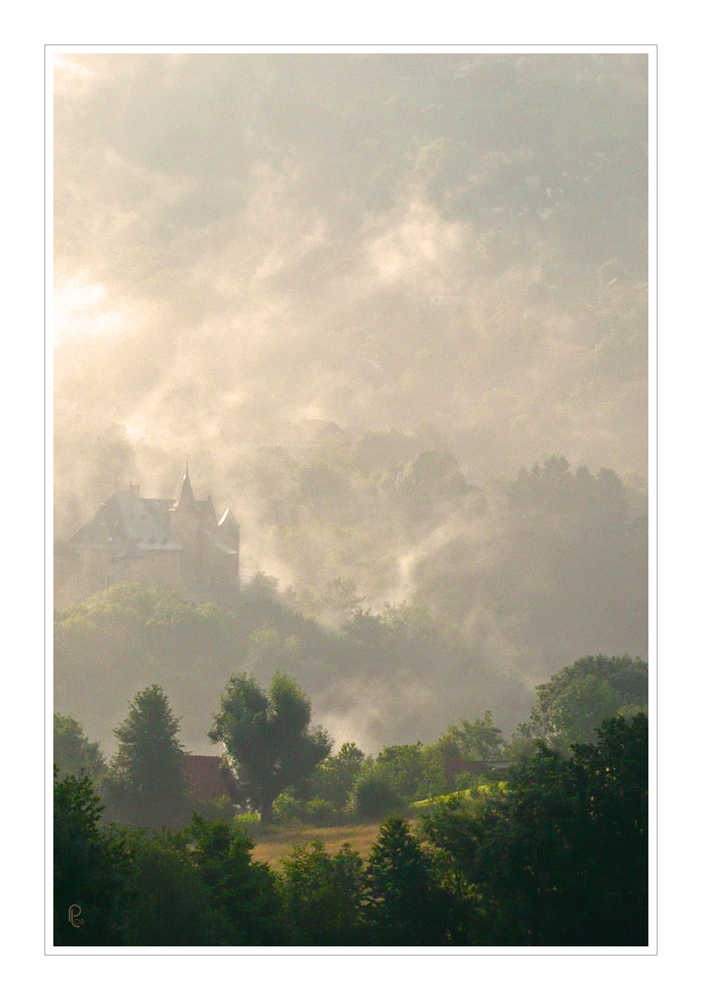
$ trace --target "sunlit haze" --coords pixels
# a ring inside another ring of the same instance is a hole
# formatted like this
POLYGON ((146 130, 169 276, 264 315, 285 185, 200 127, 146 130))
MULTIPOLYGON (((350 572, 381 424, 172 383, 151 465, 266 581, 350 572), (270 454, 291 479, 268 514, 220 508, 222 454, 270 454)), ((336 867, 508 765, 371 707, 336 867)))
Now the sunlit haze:
POLYGON ((335 580, 354 581, 360 608, 375 616, 412 613, 415 638, 422 614, 442 633, 441 655, 430 644, 380 667, 314 661, 294 627, 271 621, 254 636, 240 661, 203 673, 201 686, 139 666, 123 685, 82 691, 79 672, 57 679, 58 708, 76 715, 107 746, 137 686, 162 683, 182 721, 187 747, 207 753, 206 727, 231 670, 252 668, 266 684, 276 663, 289 664, 336 741, 354 739, 371 752, 390 742, 436 739, 446 724, 490 710, 506 733, 528 713, 535 685, 583 655, 646 656, 647 296, 647 59, 646 55, 322 54, 132 54, 65 54, 54 58, 54 261, 55 535, 60 546, 114 493, 138 483, 143 497, 175 498, 188 460, 195 495, 234 512, 241 526, 241 586, 259 572, 275 578, 286 605, 343 634, 343 608, 330 598, 335 580))

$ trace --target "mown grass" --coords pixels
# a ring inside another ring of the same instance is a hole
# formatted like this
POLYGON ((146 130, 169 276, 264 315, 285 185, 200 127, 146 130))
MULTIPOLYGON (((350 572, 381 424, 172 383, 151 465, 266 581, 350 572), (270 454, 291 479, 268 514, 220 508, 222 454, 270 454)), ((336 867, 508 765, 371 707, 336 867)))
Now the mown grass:
POLYGON ((414 816, 424 814, 439 806, 453 802, 464 806, 469 804, 478 802, 486 797, 504 793, 507 789, 507 782, 499 781, 488 784, 481 784, 472 789, 467 789, 423 800, 416 801, 411 804, 410 811, 414 816))

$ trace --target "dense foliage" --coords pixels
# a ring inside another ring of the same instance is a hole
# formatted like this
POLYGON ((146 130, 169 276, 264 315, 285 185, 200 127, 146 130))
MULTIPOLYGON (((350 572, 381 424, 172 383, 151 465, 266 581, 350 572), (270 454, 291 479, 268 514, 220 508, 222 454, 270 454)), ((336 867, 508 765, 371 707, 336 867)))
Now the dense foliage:
POLYGON ((416 738, 430 739, 441 724, 434 709, 417 721, 415 707, 403 704, 408 690, 423 696, 444 671, 452 679, 440 696, 441 712, 456 711, 448 696, 461 685, 460 699, 469 707, 473 701, 499 697, 520 708, 514 724, 524 717, 530 698, 527 689, 516 680, 497 679, 471 658, 468 648, 457 632, 414 605, 388 605, 380 614, 350 609, 350 616, 337 628, 304 616, 292 594, 281 594, 274 579, 259 574, 243 587, 237 608, 227 612, 213 604, 193 606, 179 595, 134 583, 117 585, 59 613, 55 623, 55 699, 61 711, 81 720, 103 745, 111 739, 111 719, 120 714, 135 691, 156 683, 167 689, 176 713, 183 716, 183 739, 190 747, 205 744, 213 707, 233 672, 246 673, 268 685, 276 671, 295 677, 306 690, 316 691, 316 705, 335 715, 337 703, 357 708, 355 724, 364 731, 363 709, 368 699, 391 699, 398 709, 385 719, 383 728, 395 742, 402 742, 411 720, 421 728, 416 738))
POLYGON ((509 770, 507 791, 465 807, 453 801, 422 821, 429 841, 439 852, 447 880, 459 898, 464 915, 463 942, 501 945, 639 945, 647 943, 648 859, 648 761, 647 716, 638 713, 630 722, 620 717, 604 721, 596 744, 575 745, 570 759, 542 745, 509 770))
POLYGON ((54 881, 54 944, 71 945, 113 944, 121 935, 121 914, 117 899, 128 870, 124 863, 123 836, 113 831, 106 831, 100 827, 100 816, 103 808, 88 776, 67 775, 60 780, 56 768, 54 774, 54 841, 53 845, 54 881), (83 920, 82 925, 68 920, 70 906, 80 907, 76 920, 83 920))
POLYGON ((184 750, 178 738, 179 722, 173 715, 166 695, 158 685, 154 685, 136 694, 123 723, 114 730, 119 746, 110 763, 109 773, 105 781, 107 798, 121 820, 131 826, 176 826, 181 824, 187 814, 185 780, 183 766, 184 750))
POLYGON ((555 674, 547 683, 536 688, 536 703, 527 722, 519 728, 519 737, 531 740, 538 740, 553 748, 565 751, 571 744, 591 742, 603 720, 616 714, 632 715, 647 708, 648 702, 648 676, 647 663, 624 656, 615 658, 599 656, 583 658, 555 674))
POLYGON ((128 830, 100 823, 101 806, 88 777, 55 777, 55 940, 56 944, 193 945, 496 945, 633 946, 646 944, 648 931, 648 760, 647 717, 641 712, 629 720, 620 716, 603 722, 596 743, 574 745, 568 757, 540 743, 509 768, 506 782, 485 785, 468 800, 450 796, 415 825, 396 815, 383 821, 367 862, 347 845, 332 855, 318 842, 295 849, 277 872, 252 858, 253 845, 239 825, 195 816, 183 830, 128 830), (83 923, 75 927, 68 920, 68 907, 80 906, 83 923))
POLYGON ((280 889, 287 921, 288 939, 291 944, 324 945, 353 945, 361 943, 360 923, 364 882, 362 858, 346 844, 332 856, 317 841, 306 846, 294 849, 290 858, 283 862, 280 889))
POLYGON ((238 777, 260 811, 262 822, 271 822, 273 800, 289 787, 298 785, 310 776, 316 767, 331 751, 331 739, 321 727, 310 729, 311 705, 294 679, 276 672, 267 693, 262 691, 253 677, 243 674, 233 674, 223 694, 209 736, 212 742, 224 743, 236 767, 238 777))
POLYGON ((59 945, 171 945, 271 944, 280 939, 281 908, 270 869, 251 860, 252 845, 243 833, 227 824, 194 817, 191 825, 180 831, 131 831, 113 826, 99 827, 100 805, 87 778, 68 777, 54 783, 54 942, 59 945), (80 906, 80 926, 68 920, 69 906, 80 906))
POLYGON ((106 772, 105 759, 98 743, 88 739, 84 732, 82 724, 70 716, 56 712, 53 717, 54 763, 64 774, 84 774, 89 776, 97 786, 104 777, 106 772))

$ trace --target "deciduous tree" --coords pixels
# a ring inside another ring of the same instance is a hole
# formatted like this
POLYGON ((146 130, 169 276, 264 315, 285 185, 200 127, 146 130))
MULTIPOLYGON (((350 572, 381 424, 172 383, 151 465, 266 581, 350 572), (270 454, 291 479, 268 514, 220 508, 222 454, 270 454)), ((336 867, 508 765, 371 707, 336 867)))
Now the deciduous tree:
POLYGON ((82 724, 70 716, 55 712, 54 717, 54 761, 62 775, 71 774, 77 775, 82 773, 90 777, 95 783, 99 783, 106 775, 106 763, 98 742, 91 742, 84 733, 82 724))
POLYGON ((359 854, 346 844, 334 855, 328 854, 320 843, 316 842, 294 849, 292 856, 283 863, 282 889, 291 940, 296 944, 329 945, 352 945, 358 943, 358 927, 361 909, 362 877, 363 862, 359 854))
POLYGON ((648 698, 648 667, 643 661, 625 656, 615 658, 600 656, 585 657, 559 671, 547 683, 537 687, 537 701, 526 724, 520 727, 517 742, 521 739, 539 740, 554 749, 565 752, 571 744, 595 741, 598 728, 604 719, 613 717, 619 713, 629 716, 646 707, 648 698))
POLYGON ((267 693, 263 691, 253 677, 242 673, 233 675, 221 697, 221 704, 209 734, 210 741, 224 743, 236 767, 238 777, 249 790, 261 813, 261 821, 266 824, 272 820, 272 803, 281 792, 310 776, 317 765, 329 754, 332 744, 328 733, 321 728, 311 729, 311 703, 293 679, 279 672, 274 675, 267 693))

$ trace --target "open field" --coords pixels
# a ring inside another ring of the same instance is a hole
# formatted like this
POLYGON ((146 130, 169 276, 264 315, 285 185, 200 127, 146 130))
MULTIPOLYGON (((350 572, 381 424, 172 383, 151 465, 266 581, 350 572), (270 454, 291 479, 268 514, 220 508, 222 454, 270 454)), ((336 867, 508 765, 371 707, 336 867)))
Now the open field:
POLYGON ((272 827, 262 830, 256 827, 246 831, 254 842, 253 859, 267 862, 276 868, 282 860, 290 855, 294 847, 315 841, 320 842, 328 852, 334 853, 340 849, 344 843, 350 844, 351 848, 358 851, 366 861, 369 856, 371 848, 378 835, 379 824, 353 825, 331 827, 272 827))

